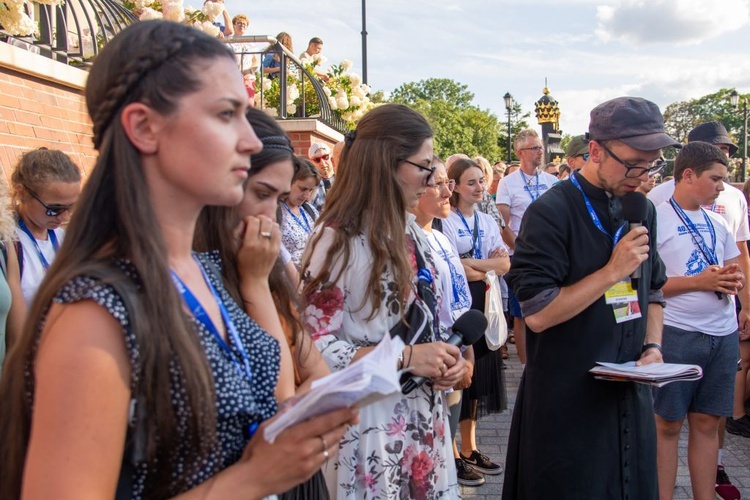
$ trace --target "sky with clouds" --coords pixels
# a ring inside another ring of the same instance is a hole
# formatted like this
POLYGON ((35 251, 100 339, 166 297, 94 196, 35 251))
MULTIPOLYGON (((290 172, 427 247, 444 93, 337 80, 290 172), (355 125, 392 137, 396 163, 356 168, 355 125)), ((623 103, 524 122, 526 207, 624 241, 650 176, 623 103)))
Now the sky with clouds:
MULTIPOLYGON (((561 128, 564 133, 577 134, 586 131, 590 109, 608 99, 623 95, 642 96, 655 102, 663 109, 670 103, 698 97, 731 86, 744 93, 750 92, 750 58, 746 57, 750 43, 750 0, 399 0, 370 0, 367 5, 368 84, 376 90, 392 91, 401 84, 431 78, 449 78, 466 85, 475 96, 475 103, 504 120, 506 115, 502 96, 509 91, 533 117, 534 102, 541 96, 545 80, 561 108, 561 128)), ((275 35, 282 30, 292 34, 295 54, 301 53, 312 36, 322 37, 328 63, 351 59, 357 72, 361 74, 362 1, 352 0, 275 0, 267 2, 224 0, 231 15, 245 13, 250 19, 249 34, 275 35)))

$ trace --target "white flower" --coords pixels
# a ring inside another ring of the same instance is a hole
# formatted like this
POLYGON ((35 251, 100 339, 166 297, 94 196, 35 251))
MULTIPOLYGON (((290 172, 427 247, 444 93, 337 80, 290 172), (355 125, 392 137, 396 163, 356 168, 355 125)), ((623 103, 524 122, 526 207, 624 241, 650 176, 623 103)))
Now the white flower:
POLYGON ((198 10, 191 6, 188 6, 184 8, 185 15, 190 16, 192 16, 198 10))
POLYGON ((27 0, 8 0, 4 2, 8 9, 9 10, 15 12, 13 18, 17 19, 19 14, 23 12, 23 7, 27 0))
POLYGON ((353 120, 354 114, 351 112, 346 112, 342 114, 342 118, 344 121, 348 122, 353 120))
POLYGON ((353 72, 350 76, 350 81, 352 86, 355 87, 359 86, 362 82, 362 80, 360 76, 354 73, 353 72))
POLYGON ((267 91, 271 89, 273 81, 269 78, 264 78, 261 87, 263 91, 267 91))
POLYGON ((362 103, 362 99, 354 95, 353 95, 349 101, 351 106, 354 107, 359 107, 362 103))
POLYGON ((39 4, 55 6, 64 4, 64 0, 34 0, 34 3, 38 3, 39 4))
POLYGON ((222 14, 224 7, 223 3, 216 1, 207 1, 203 6, 201 10, 208 19, 213 22, 218 16, 222 14))
POLYGON ((345 92, 339 92, 336 96, 336 100, 338 109, 344 110, 348 108, 349 106, 349 102, 345 92))
POLYGON ((287 99, 293 101, 298 98, 300 94, 299 89, 296 85, 292 84, 287 86, 287 99))
POLYGON ((278 110, 275 108, 264 108, 264 111, 269 115, 272 117, 277 117, 278 115, 278 110))
POLYGON ((313 60, 315 61, 317 65, 323 65, 328 59, 324 56, 321 54, 316 54, 312 56, 313 60))
POLYGON ((219 35, 220 31, 219 27, 213 25, 211 22, 207 21, 202 22, 196 21, 193 26, 197 29, 213 37, 217 37, 219 35))
POLYGON ((324 86, 323 89, 323 90, 326 95, 326 96, 331 97, 332 94, 330 88, 328 86, 324 86))
POLYGON ((155 0, 135 0, 135 8, 137 11, 141 11, 147 7, 151 7, 153 5, 154 1, 155 0))
POLYGON ((163 17, 162 13, 155 10, 149 7, 143 9, 139 18, 142 21, 162 19, 163 17))
POLYGON ((333 110, 337 110, 338 108, 337 102, 335 98, 331 97, 328 98, 330 108, 333 110))
POLYGON ((287 112, 288 115, 292 115, 296 114, 297 110, 297 109, 296 105, 292 104, 288 104, 286 108, 287 112))
POLYGON ((351 60, 345 59, 341 62, 341 65, 340 65, 343 71, 346 72, 350 70, 352 68, 353 64, 351 60))
POLYGON ((254 95, 254 104, 257 108, 260 105, 262 97, 262 93, 259 92, 254 95))
POLYGON ((353 87, 351 92, 352 96, 355 96, 361 98, 365 97, 365 94, 361 86, 356 86, 354 87, 353 87))
POLYGON ((173 0, 171 1, 167 0, 162 5, 162 10, 164 19, 177 22, 182 22, 185 18, 185 14, 183 6, 182 0, 173 0))
POLYGON ((370 94, 371 92, 371 87, 366 84, 364 84, 360 86, 365 93, 366 94, 370 94))
POLYGON ((37 29, 37 24, 21 9, 24 7, 15 5, 5 10, 0 10, 0 21, 5 31, 9 32, 11 35, 22 36, 33 35, 37 29))

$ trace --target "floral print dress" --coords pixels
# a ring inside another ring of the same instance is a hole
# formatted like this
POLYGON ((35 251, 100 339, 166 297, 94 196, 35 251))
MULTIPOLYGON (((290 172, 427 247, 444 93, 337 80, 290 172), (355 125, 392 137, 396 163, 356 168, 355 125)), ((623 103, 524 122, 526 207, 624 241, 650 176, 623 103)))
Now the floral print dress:
MULTIPOLYGON (((408 395, 395 394, 361 410, 359 424, 349 428, 340 443, 337 464, 337 498, 376 499, 411 499, 460 498, 447 420, 448 414, 444 391, 433 391, 430 384, 424 384, 408 395)), ((367 319, 371 311, 365 288, 372 264, 372 257, 365 234, 353 237, 349 262, 336 261, 330 276, 339 278, 334 282, 325 283, 308 295, 304 321, 331 370, 340 370, 350 363, 358 348, 376 345, 401 318, 396 293, 396 286, 390 269, 384 269, 381 280, 385 298, 373 318, 367 319)), ((414 252, 420 251, 434 275, 434 265, 421 229, 415 224, 413 215, 407 214, 406 235, 416 276, 416 260, 414 252)), ((312 255, 307 278, 317 275, 324 263, 327 252, 333 241, 333 229, 317 227, 323 233, 312 255)))

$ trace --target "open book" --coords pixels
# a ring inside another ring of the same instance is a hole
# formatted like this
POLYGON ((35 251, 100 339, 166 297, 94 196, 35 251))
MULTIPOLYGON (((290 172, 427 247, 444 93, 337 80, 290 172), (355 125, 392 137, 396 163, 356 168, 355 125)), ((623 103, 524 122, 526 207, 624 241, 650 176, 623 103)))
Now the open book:
POLYGON ((303 395, 292 398, 285 403, 286 408, 265 428, 264 437, 268 442, 273 443, 275 439, 282 431, 303 421, 343 407, 363 407, 373 403, 391 394, 401 392, 400 375, 397 369, 398 358, 404 349, 404 342, 398 337, 391 338, 387 333, 382 341, 368 354, 345 368, 313 382, 311 390, 303 395))
POLYGON ((654 363, 642 366, 636 366, 634 361, 620 364, 603 362, 597 362, 597 366, 589 370, 597 379, 615 381, 628 381, 661 387, 669 383, 677 381, 693 381, 702 378, 703 373, 701 367, 696 365, 667 363, 654 363))

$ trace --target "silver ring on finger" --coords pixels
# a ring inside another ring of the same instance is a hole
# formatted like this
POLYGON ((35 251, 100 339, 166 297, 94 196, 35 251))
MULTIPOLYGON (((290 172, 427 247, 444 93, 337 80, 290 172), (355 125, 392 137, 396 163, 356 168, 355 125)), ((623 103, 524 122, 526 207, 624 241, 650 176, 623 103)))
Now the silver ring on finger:
POLYGON ((324 435, 320 435, 318 436, 322 443, 324 460, 328 461, 329 456, 328 447, 327 443, 323 436, 324 435))
POLYGON ((272 233, 270 232, 261 232, 260 235, 261 236, 268 239, 271 239, 272 235, 272 233))

